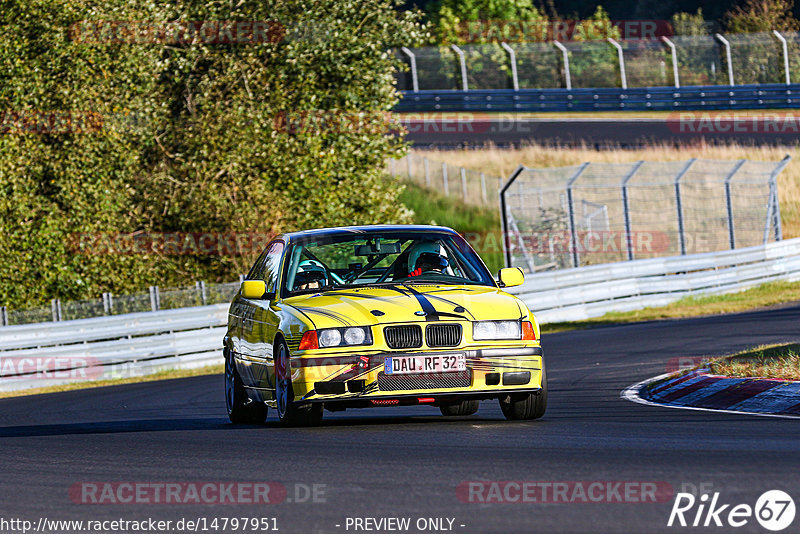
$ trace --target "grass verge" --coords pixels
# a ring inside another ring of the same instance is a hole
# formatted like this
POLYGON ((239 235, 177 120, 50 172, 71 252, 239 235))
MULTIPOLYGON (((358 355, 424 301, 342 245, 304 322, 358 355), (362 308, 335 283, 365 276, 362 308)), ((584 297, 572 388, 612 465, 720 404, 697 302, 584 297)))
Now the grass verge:
POLYGON ((706 364, 712 374, 735 377, 748 378, 752 377, 794 381, 800 380, 800 344, 784 344, 782 345, 769 345, 757 347, 740 353, 711 360, 706 364))
POLYGON ((653 307, 627 312, 610 312, 596 319, 580 321, 544 324, 541 328, 543 333, 553 333, 570 330, 625 323, 654 320, 683 318, 733 313, 775 306, 791 302, 800 301, 800 282, 791 282, 778 281, 763 284, 740 292, 698 297, 686 297, 662 307, 653 307))
POLYGON ((157 373, 137 377, 91 381, 78 382, 67 384, 50 386, 7 392, 0 392, 0 399, 14 397, 69 391, 116 385, 147 382, 206 375, 219 374, 223 373, 224 369, 222 364, 195 369, 181 370, 180 369, 161 371, 157 373))

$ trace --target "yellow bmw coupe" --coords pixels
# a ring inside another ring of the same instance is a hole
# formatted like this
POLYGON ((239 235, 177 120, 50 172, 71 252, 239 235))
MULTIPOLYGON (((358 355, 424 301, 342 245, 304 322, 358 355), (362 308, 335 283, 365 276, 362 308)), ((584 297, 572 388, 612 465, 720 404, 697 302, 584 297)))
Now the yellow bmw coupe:
POLYGON ((475 413, 481 400, 498 399, 506 419, 537 419, 546 412, 547 385, 538 324, 521 300, 502 290, 523 283, 523 272, 516 268, 501 269, 496 281, 473 249, 457 232, 445 227, 376 225, 312 230, 281 235, 268 244, 251 269, 230 306, 227 334, 224 339, 226 405, 230 420, 235 423, 265 422, 268 407, 275 409, 281 422, 287 425, 319 425, 325 409, 331 411, 378 406, 435 405, 446 416, 463 416, 475 413))

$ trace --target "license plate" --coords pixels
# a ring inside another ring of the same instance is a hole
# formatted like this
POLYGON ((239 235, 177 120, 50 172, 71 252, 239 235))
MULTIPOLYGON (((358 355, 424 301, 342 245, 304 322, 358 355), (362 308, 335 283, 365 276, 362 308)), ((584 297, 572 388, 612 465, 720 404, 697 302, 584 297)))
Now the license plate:
POLYGON ((434 373, 440 373, 466 370, 466 362, 464 354, 442 354, 440 355, 426 355, 396 356, 386 357, 384 373, 388 375, 434 373))

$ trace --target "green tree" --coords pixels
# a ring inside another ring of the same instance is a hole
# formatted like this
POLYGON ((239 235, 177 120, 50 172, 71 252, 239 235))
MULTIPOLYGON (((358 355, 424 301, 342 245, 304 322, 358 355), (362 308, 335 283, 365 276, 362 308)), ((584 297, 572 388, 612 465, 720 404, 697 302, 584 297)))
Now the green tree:
POLYGON ((783 31, 797 31, 800 26, 797 19, 793 16, 793 0, 746 0, 743 4, 735 7, 727 12, 724 18, 725 28, 728 33, 767 32, 774 30, 783 31))
POLYGON ((406 217, 398 202, 399 187, 383 178, 384 159, 401 154, 405 148, 386 115, 398 99, 392 76, 398 61, 386 50, 424 38, 415 12, 397 12, 394 0, 292 0, 225 3, 185 0, 161 2, 113 0, 92 4, 78 0, 0 0, 4 38, 0 44, 0 126, 0 196, 0 302, 16 307, 58 297, 66 299, 97 297, 101 291, 131 292, 150 284, 171 285, 197 280, 230 281, 245 269, 253 257, 232 255, 110 254, 76 253, 75 234, 92 233, 138 235, 156 232, 242 232, 266 234, 312 226, 401 221, 406 217), (193 34, 178 41, 151 39, 135 41, 107 21, 151 21, 156 25, 202 21, 268 21, 277 34, 255 42, 212 42, 193 34), (98 128, 22 128, 25 118, 71 115, 97 117, 98 128), (94 24, 106 33, 80 33, 94 24))

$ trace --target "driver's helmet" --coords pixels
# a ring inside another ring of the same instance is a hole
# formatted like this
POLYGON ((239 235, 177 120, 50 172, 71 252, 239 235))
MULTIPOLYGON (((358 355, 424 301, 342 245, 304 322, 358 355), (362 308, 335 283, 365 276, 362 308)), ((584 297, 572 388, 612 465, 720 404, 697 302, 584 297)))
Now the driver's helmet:
POLYGON ((409 253, 408 264, 409 273, 422 266, 420 263, 420 259, 427 265, 431 265, 443 271, 449 264, 447 258, 447 254, 444 247, 434 242, 422 242, 414 245, 409 253))
POLYGON ((319 282, 320 286, 323 287, 327 285, 327 281, 326 272, 323 266, 318 262, 314 260, 303 260, 298 266, 298 270, 295 276, 294 284, 296 288, 312 282, 319 282))

